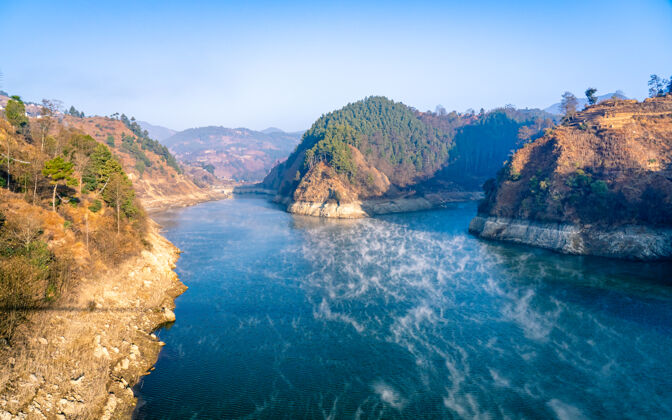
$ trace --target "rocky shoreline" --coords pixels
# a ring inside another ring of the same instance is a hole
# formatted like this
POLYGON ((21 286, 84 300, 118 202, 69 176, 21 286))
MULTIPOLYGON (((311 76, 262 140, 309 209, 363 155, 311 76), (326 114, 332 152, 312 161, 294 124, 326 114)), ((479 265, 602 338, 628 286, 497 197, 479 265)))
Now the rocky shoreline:
POLYGON ((205 202, 214 201, 231 198, 233 194, 233 189, 228 187, 222 188, 215 188, 208 190, 195 193, 174 195, 155 198, 144 198, 142 202, 144 207, 148 214, 161 212, 169 209, 181 207, 186 207, 199 204, 205 202))
POLYGON ((332 218, 361 218, 384 214, 419 211, 439 208, 448 203, 474 200, 482 198, 482 192, 444 192, 415 197, 404 197, 392 199, 375 199, 361 200, 345 203, 339 203, 335 201, 319 202, 294 201, 286 197, 276 196, 274 201, 286 205, 289 213, 308 216, 332 218))
POLYGON ((468 231, 481 238, 523 244, 547 249, 566 254, 599 256, 612 258, 636 260, 667 260, 672 259, 672 229, 660 229, 647 226, 628 225, 606 229, 594 226, 585 226, 563 223, 547 223, 529 220, 513 219, 478 215, 470 223, 468 231))
POLYGON ((153 333, 160 326, 174 321, 174 299, 186 290, 173 270, 180 251, 160 234, 158 225, 152 222, 147 238, 152 248, 117 267, 82 280, 75 295, 47 312, 36 313, 24 327, 23 341, 0 355, 4 364, 0 373, 0 419, 72 419, 87 418, 106 419, 129 418, 137 403, 132 388, 153 366, 163 345, 153 333))

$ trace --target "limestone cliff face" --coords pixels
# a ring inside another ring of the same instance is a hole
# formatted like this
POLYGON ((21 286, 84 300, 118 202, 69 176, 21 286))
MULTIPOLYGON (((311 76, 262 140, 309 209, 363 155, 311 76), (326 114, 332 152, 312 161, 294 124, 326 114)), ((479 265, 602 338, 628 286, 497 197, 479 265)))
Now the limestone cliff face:
POLYGON ((672 258, 672 154, 672 95, 637 102, 633 100, 612 100, 590 107, 517 152, 495 180, 486 184, 486 198, 479 207, 479 216, 473 220, 469 230, 483 238, 523 243, 573 254, 586 254, 635 259, 667 259, 672 258))
POLYGON ((292 200, 288 206, 288 211, 296 214, 325 217, 346 218, 354 218, 367 216, 362 209, 356 192, 349 188, 332 168, 321 162, 309 170, 309 171, 300 181, 293 194, 292 200))
POLYGON ((672 229, 632 225, 609 228, 599 228, 572 224, 548 223, 527 220, 477 216, 471 222, 469 228, 470 232, 482 238, 530 245, 568 254, 601 256, 614 258, 640 260, 652 260, 667 259, 672 256, 672 229))

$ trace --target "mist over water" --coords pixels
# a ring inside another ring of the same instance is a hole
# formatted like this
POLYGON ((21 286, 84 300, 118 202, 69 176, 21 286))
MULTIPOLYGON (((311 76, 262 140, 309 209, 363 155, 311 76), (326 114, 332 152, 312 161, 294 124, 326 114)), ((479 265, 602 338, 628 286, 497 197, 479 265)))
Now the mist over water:
POLYGON ((176 301, 177 323, 157 333, 166 344, 154 371, 135 388, 141 400, 135 416, 142 419, 227 418, 579 418, 672 418, 672 265, 665 263, 647 264, 560 255, 524 247, 483 242, 467 234, 466 228, 475 211, 475 203, 458 204, 444 210, 343 221, 289 215, 262 199, 240 199, 209 203, 158 215, 168 238, 184 251, 176 269, 189 290, 176 301))

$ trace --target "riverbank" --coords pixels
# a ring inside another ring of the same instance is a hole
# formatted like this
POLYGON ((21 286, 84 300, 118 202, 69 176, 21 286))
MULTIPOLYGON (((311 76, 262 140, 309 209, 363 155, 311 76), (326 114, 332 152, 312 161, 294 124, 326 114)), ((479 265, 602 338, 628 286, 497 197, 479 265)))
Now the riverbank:
POLYGON ((439 192, 416 197, 380 198, 341 203, 332 200, 325 202, 294 201, 286 197, 276 196, 274 201, 286 205, 289 213, 308 216, 332 218, 361 218, 384 214, 412 212, 440 208, 449 203, 477 200, 483 197, 481 192, 439 192))
POLYGON ((144 197, 142 201, 143 205, 148 214, 158 213, 172 208, 185 207, 207 202, 231 198, 233 194, 233 188, 229 187, 223 187, 221 188, 213 188, 209 190, 205 190, 189 193, 166 196, 148 197, 144 197))
POLYGON ((173 270, 180 251, 161 235, 157 224, 150 221, 151 225, 146 239, 152 247, 112 270, 105 270, 83 279, 75 294, 48 311, 36 313, 22 326, 21 339, 11 348, 5 348, 1 358, 5 362, 0 373, 0 419, 62 419, 91 418, 102 419, 129 418, 137 401, 131 389, 156 361, 162 344, 152 332, 162 325, 175 320, 174 299, 186 290, 173 270))
POLYGON ((655 229, 651 227, 631 225, 605 229, 594 226, 582 226, 564 223, 545 223, 536 221, 493 217, 475 216, 470 223, 468 231, 479 237, 485 239, 517 243, 539 247, 567 254, 600 256, 614 258, 636 260, 667 260, 672 259, 672 229, 655 229))

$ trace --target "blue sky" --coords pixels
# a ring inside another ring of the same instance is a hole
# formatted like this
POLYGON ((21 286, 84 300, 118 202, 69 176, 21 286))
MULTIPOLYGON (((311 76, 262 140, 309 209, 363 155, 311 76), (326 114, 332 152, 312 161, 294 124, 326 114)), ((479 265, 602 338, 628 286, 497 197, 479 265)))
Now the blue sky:
POLYGON ((438 103, 450 110, 488 109, 510 103, 520 107, 545 107, 557 101, 566 89, 580 95, 590 85, 602 93, 622 89, 630 97, 645 98, 649 74, 672 75, 672 1, 639 1, 477 2, 347 2, 137 2, 53 2, 0 0, 0 70, 3 74, 2 89, 36 102, 43 98, 57 98, 90 114, 108 115, 117 112, 176 129, 207 125, 242 126, 258 129, 275 126, 288 130, 304 129, 324 113, 369 95, 384 95, 422 110, 433 109, 438 103))

